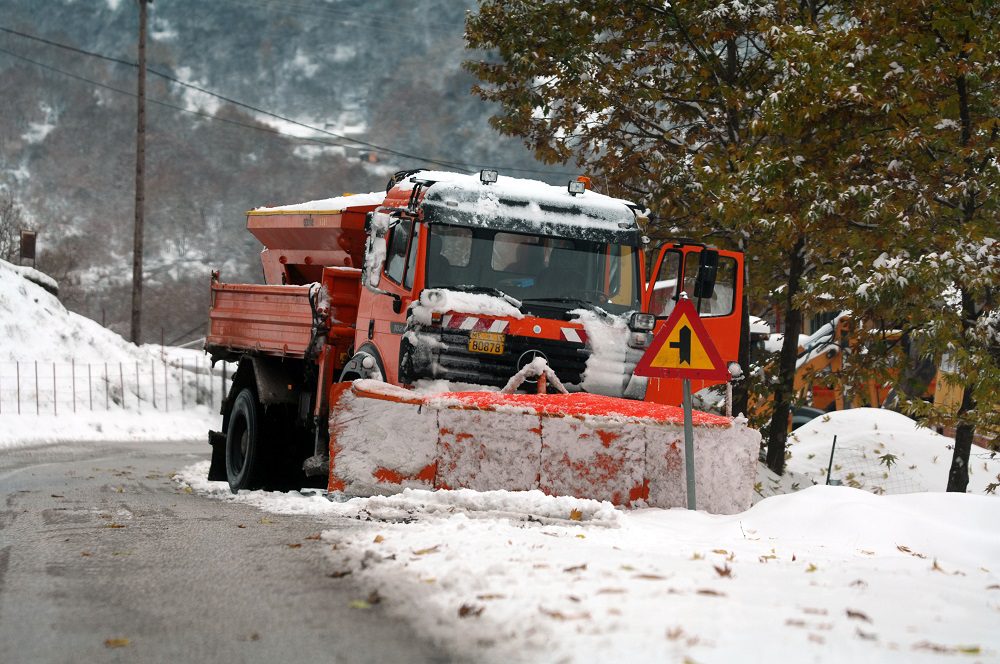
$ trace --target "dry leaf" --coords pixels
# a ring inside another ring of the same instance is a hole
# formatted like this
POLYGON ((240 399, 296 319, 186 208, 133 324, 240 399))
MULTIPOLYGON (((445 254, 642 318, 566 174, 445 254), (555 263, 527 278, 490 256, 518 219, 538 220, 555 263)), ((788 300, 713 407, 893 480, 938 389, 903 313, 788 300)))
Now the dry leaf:
POLYGON ((353 572, 350 570, 342 570, 340 571, 336 571, 328 574, 328 577, 336 579, 342 578, 351 574, 353 572))
POLYGON ((573 509, 570 513, 569 519, 575 521, 582 521, 582 511, 578 509, 573 509))
POLYGON ((302 547, 302 543, 290 543, 286 545, 288 546, 288 547, 293 549, 297 549, 302 547))
POLYGON ((815 564, 811 563, 810 563, 805 571, 808 573, 812 573, 818 570, 818 568, 815 564))
POLYGON ((866 640, 872 641, 877 640, 877 635, 873 633, 866 632, 860 629, 861 628, 856 628, 856 635, 860 638, 866 640))
POLYGON ((321 533, 315 533, 305 537, 304 539, 310 541, 316 541, 321 540, 321 533))
POLYGON ((591 618, 589 612, 582 612, 578 614, 565 614, 559 611, 552 610, 548 610, 540 606, 540 612, 547 616, 557 620, 563 621, 587 619, 591 618))
POLYGON ((577 534, 575 537, 579 539, 585 539, 585 535, 581 534, 577 534))
POLYGON ((667 638, 671 640, 676 640, 682 637, 684 633, 683 628, 679 627, 669 628, 666 633, 667 638))
POLYGON ((492 600, 501 599, 505 598, 505 595, 496 593, 485 593, 483 594, 477 595, 477 599, 484 601, 492 600))
POLYGON ((130 640, 127 638, 109 638, 104 641, 105 647, 110 648, 119 648, 128 646, 130 644, 130 640))
POLYGON ((380 543, 384 541, 385 539, 380 533, 378 536, 377 534, 373 540, 374 543, 380 543))
POLYGON ((244 529, 247 527, 243 524, 239 524, 238 523, 237 528, 244 529))
POLYGON ((350 608, 364 610, 373 608, 371 604, 364 600, 354 600, 349 603, 350 608))
POLYGON ((88 557, 92 556, 92 553, 88 551, 82 551, 80 555, 84 557, 88 557))
POLYGON ((802 609, 803 613, 810 615, 824 615, 824 616, 828 614, 827 610, 823 608, 803 607, 802 609))
POLYGON ((712 565, 714 569, 720 577, 732 578, 732 568, 727 564, 725 564, 721 567, 712 565))
POLYGON ((706 589, 699 589, 695 592, 700 595, 724 597, 725 593, 712 589, 704 588, 706 589))
POLYGON ((458 610, 458 615, 460 618, 477 617, 481 615, 486 607, 482 606, 477 606, 470 604, 463 604, 458 610))
POLYGON ((564 569, 564 572, 571 573, 575 572, 584 571, 587 569, 587 563, 569 567, 564 569))
POLYGON ((723 549, 714 549, 712 552, 716 554, 723 555, 728 555, 729 553, 727 550, 723 549))
MULTIPOLYGON (((189 486, 185 486, 182 490, 183 492, 187 494, 191 494, 194 492, 193 488, 189 486)), ((119 490, 119 494, 123 492, 123 490, 119 490)))
POLYGON ((805 627, 807 623, 803 620, 799 619, 788 618, 785 623, 786 626, 801 627, 805 627))
POLYGON ((414 551, 413 552, 414 555, 425 555, 437 552, 439 549, 440 545, 434 545, 434 546, 414 551))
POLYGON ((104 528, 117 529, 123 528, 127 527, 123 524, 120 524, 112 522, 112 523, 105 524, 104 528))
POLYGON ((597 590, 597 594, 622 594, 626 593, 626 590, 622 588, 602 588, 597 590))
POLYGON ((846 614, 848 618, 862 620, 866 622, 872 622, 870 618, 865 614, 863 612, 850 609, 846 609, 846 614))
POLYGON ((810 633, 807 637, 809 641, 814 642, 820 644, 825 644, 825 638, 820 635, 810 633))
POLYGON ((274 523, 275 522, 266 517, 262 517, 259 519, 259 523, 265 525, 270 525, 274 523))
POLYGON ((665 580, 668 578, 663 576, 655 574, 644 573, 642 574, 636 574, 633 578, 648 580, 665 580))

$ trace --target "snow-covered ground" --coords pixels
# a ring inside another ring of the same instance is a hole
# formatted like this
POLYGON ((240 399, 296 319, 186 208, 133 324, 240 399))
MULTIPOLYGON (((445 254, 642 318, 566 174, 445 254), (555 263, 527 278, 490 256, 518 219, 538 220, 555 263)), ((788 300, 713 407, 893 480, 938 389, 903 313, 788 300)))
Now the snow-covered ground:
POLYGON ((650 509, 625 512, 595 501, 548 497, 538 492, 406 491, 400 495, 332 502, 321 494, 246 492, 233 496, 225 484, 206 481, 207 461, 185 469, 177 480, 218 499, 248 503, 276 513, 311 514, 354 525, 323 532, 322 539, 341 576, 350 575, 363 590, 352 606, 363 611, 376 601, 413 623, 420 632, 476 662, 690 661, 697 662, 866 662, 999 661, 1000 648, 1000 502, 993 497, 939 493, 881 496, 848 487, 819 486, 763 500, 743 514, 716 517, 702 512, 650 509))
MULTIPOLYGON (((538 492, 406 491, 400 495, 335 502, 321 494, 247 492, 233 496, 225 483, 207 482, 207 460, 181 472, 177 479, 220 500, 245 502, 273 512, 315 515, 354 527, 329 529, 321 537, 342 576, 350 575, 364 591, 352 605, 361 612, 377 601, 409 620, 423 633, 474 661, 586 662, 631 660, 704 662, 755 661, 1000 661, 1000 502, 987 491, 1000 473, 998 461, 980 448, 973 449, 971 495, 944 494, 951 440, 917 427, 900 415, 879 409, 827 414, 797 431, 791 442, 788 471, 781 479, 761 470, 755 507, 732 516, 659 509, 623 511, 598 501, 548 497, 538 492), (845 486, 822 486, 834 434, 838 441, 832 476, 845 486)), ((0 261, 0 363, 151 364, 164 366, 164 404, 212 400, 195 366, 202 356, 196 351, 134 346, 89 320, 66 311, 55 297, 0 261)), ((165 412, 152 408, 152 393, 140 379, 132 389, 122 376, 113 406, 37 415, 0 412, 0 447, 88 440, 198 438, 218 422, 217 410, 206 405, 165 412)), ((0 366, 0 397, 10 387, 0 366)), ((114 386, 104 378, 105 399, 114 386)))

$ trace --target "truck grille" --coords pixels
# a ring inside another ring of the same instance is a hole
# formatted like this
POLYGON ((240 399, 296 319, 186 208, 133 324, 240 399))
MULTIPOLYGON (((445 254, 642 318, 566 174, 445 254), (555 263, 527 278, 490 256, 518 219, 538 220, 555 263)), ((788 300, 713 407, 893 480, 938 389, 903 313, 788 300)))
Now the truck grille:
POLYGON ((424 339, 415 346, 405 335, 402 345, 401 362, 401 380, 409 384, 421 378, 440 379, 498 387, 502 387, 519 368, 519 360, 522 356, 529 360, 531 351, 542 352, 561 381, 570 389, 581 385, 589 353, 584 344, 510 335, 505 336, 504 354, 496 355, 469 352, 469 335, 468 331, 436 328, 416 328, 418 338, 424 339))

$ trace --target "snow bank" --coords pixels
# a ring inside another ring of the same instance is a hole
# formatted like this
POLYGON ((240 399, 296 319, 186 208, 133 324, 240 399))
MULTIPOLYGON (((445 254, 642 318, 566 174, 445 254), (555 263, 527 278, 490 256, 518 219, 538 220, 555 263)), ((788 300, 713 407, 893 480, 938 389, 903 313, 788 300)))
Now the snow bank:
POLYGON ((921 662, 994 660, 1000 655, 1000 635, 995 628, 1000 602, 1000 546, 996 502, 986 497, 950 494, 877 496, 845 487, 818 487, 765 500, 746 512, 730 516, 662 509, 616 512, 593 502, 508 492, 404 492, 393 497, 357 498, 340 504, 316 494, 229 493, 226 484, 205 481, 207 461, 185 470, 179 477, 200 492, 281 513, 308 514, 329 519, 333 528, 322 535, 332 562, 367 594, 376 590, 386 609, 460 657, 483 662, 697 661, 702 662, 864 661, 921 662))
MULTIPOLYGON (((845 485, 877 493, 891 494, 924 491, 944 491, 947 483, 954 441, 929 429, 920 427, 906 416, 886 409, 860 408, 833 412, 819 417, 797 429, 789 438, 790 458, 787 463, 787 469, 817 484, 825 484, 833 438, 837 436, 832 477, 845 485)), ((991 483, 1000 482, 1000 457, 974 444, 970 458, 970 493, 983 494, 991 483)))
POLYGON ((137 347, 96 322, 67 310, 57 298, 35 281, 44 281, 39 273, 26 275, 26 270, 0 260, 0 447, 54 443, 72 440, 92 441, 122 439, 174 440, 204 437, 211 421, 215 425, 217 407, 224 388, 219 366, 214 372, 202 351, 147 345, 137 347))

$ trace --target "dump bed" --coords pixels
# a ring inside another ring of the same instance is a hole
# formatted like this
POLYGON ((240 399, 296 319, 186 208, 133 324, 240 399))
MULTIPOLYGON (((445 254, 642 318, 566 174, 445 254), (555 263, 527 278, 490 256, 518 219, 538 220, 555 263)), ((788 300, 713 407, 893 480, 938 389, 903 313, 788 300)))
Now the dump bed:
POLYGON ((360 270, 346 267, 322 268, 320 282, 307 285, 271 285, 222 283, 217 272, 212 275, 209 332, 206 339, 206 349, 214 355, 228 355, 246 352, 282 357, 305 358, 317 336, 323 336, 331 346, 342 340, 352 344, 360 291, 360 270))

